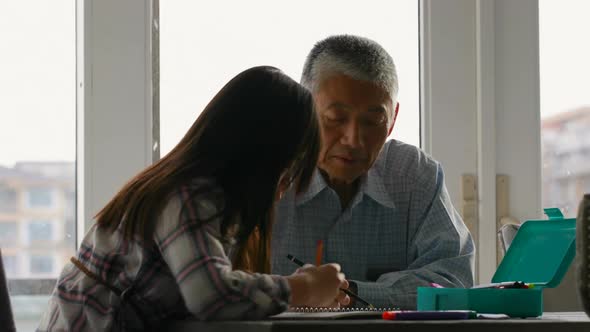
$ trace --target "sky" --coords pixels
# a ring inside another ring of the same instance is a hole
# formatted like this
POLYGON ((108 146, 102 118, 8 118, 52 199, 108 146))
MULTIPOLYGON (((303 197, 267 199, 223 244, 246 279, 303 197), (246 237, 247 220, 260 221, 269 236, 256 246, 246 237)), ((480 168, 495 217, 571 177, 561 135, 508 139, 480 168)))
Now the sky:
POLYGON ((540 68, 540 111, 542 117, 546 117, 585 106, 590 107, 590 44, 589 40, 590 30, 590 20, 587 19, 590 12, 590 1, 584 0, 539 0, 540 68))
MULTIPOLYGON (((183 135, 207 103, 226 81, 244 69, 256 65, 266 64, 278 67, 295 79, 299 79, 305 56, 315 42, 331 34, 348 33, 361 35, 378 41, 392 56, 397 66, 400 83, 400 114, 392 136, 413 144, 419 144, 419 99, 418 14, 417 0, 383 0, 361 1, 311 0, 284 2, 264 0, 249 1, 223 0, 205 2, 189 0, 160 0, 161 144, 162 153, 168 151, 183 135)), ((0 13, 0 38, 3 42, 0 55, 0 166, 10 167, 17 161, 74 161, 75 155, 75 0, 38 0, 18 1, 0 0, 2 5, 0 13)), ((590 91, 586 78, 590 77, 590 43, 586 42, 590 24, 586 17, 590 9, 590 0, 540 0, 540 65, 541 113, 543 117, 590 104, 590 91)))
POLYGON ((0 53, 0 166, 11 167, 16 161, 27 160, 50 161, 73 161, 75 157, 75 69, 76 65, 75 58, 75 0, 56 0, 52 1, 34 0, 18 1, 0 0, 0 39, 2 47, 0 53))
POLYGON ((378 42, 389 52, 397 66, 400 84, 400 112, 392 136, 419 145, 419 97, 418 2, 405 0, 400 1, 382 0, 365 1, 361 7, 358 0, 306 0, 283 2, 268 0, 246 1, 210 1, 204 7, 203 2, 188 0, 160 1, 161 117, 161 153, 166 153, 177 143, 212 97, 227 81, 243 70, 256 65, 271 65, 281 69, 295 80, 299 81, 305 57, 316 42, 330 35, 347 33, 367 37, 378 42))

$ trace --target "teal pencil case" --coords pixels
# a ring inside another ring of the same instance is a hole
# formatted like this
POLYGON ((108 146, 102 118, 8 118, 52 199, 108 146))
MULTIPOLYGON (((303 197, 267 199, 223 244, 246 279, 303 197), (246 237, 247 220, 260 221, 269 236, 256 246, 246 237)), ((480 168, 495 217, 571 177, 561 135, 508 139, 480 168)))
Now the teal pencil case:
POLYGON ((547 287, 557 287, 567 271, 575 256, 575 230, 576 218, 565 219, 559 209, 544 209, 549 220, 528 220, 522 224, 495 273, 492 279, 492 283, 518 281, 533 284, 533 288, 515 288, 511 289, 489 288, 447 288, 419 287, 417 297, 417 310, 473 310, 479 313, 499 313, 508 315, 512 317, 535 317, 543 314, 543 289, 547 287))

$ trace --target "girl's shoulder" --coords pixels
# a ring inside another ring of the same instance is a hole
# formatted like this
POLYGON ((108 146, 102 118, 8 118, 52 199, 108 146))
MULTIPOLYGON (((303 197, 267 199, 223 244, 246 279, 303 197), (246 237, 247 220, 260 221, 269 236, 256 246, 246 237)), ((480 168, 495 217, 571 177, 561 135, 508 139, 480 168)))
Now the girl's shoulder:
POLYGON ((225 197, 222 189, 213 178, 199 177, 190 180, 180 186, 176 192, 176 196, 180 203, 182 209, 189 209, 188 213, 193 213, 197 217, 208 218, 217 213, 223 210, 225 203, 225 197))
POLYGON ((202 224, 206 223, 212 226, 216 226, 222 217, 225 205, 225 200, 222 188, 212 179, 208 178, 195 178, 179 186, 173 191, 166 204, 157 222, 156 232, 162 234, 168 233, 173 229, 191 224, 202 224))

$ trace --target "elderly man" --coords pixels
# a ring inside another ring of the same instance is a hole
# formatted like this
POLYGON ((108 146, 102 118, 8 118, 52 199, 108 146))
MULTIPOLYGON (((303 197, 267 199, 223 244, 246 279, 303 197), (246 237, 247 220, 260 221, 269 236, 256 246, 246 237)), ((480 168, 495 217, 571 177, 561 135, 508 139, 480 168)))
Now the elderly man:
POLYGON ((330 37, 317 43, 307 57, 301 81, 313 94, 322 125, 322 145, 317 170, 308 190, 297 195, 293 190, 287 192, 277 206, 275 223, 272 236, 272 273, 291 274, 297 267, 285 257, 290 254, 308 263, 338 262, 350 281, 350 289, 375 306, 415 309, 417 288, 434 282, 446 287, 471 287, 473 283, 474 246, 470 233, 452 205, 444 183, 444 175, 440 164, 418 148, 395 140, 385 141, 393 129, 399 108, 397 100, 398 84, 396 71, 392 58, 381 46, 369 39, 347 35, 330 37))

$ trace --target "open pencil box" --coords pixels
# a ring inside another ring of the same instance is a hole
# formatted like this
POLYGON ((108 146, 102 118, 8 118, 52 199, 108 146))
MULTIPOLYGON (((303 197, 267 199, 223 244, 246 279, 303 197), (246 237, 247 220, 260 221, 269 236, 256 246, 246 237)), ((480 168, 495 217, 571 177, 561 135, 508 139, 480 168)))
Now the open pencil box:
POLYGON ((492 278, 492 283, 518 281, 533 284, 533 288, 523 289, 475 288, 468 289, 462 288, 446 288, 418 287, 417 310, 474 310, 480 313, 497 313, 506 314, 512 317, 535 317, 543 314, 543 288, 548 287, 557 287, 575 257, 576 218, 565 219, 559 209, 544 209, 549 220, 530 220, 523 223, 492 278))

